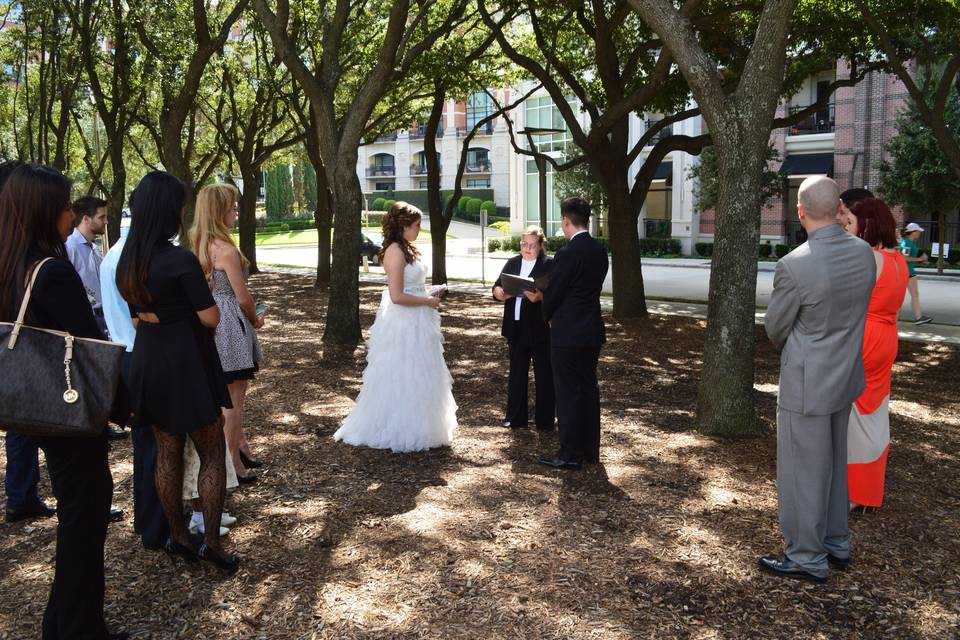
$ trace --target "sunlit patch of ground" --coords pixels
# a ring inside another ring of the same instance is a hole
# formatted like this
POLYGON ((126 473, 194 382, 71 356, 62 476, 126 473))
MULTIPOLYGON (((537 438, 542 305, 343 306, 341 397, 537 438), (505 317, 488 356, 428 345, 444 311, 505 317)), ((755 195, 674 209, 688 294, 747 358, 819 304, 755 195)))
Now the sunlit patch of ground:
MULTIPOLYGON (((360 388, 365 351, 323 362, 322 321, 327 298, 297 276, 259 275, 251 286, 272 307, 269 325, 261 334, 268 360, 251 388, 248 404, 249 435, 266 465, 259 482, 230 496, 227 508, 241 519, 225 543, 245 560, 239 575, 224 581, 212 571, 171 563, 165 555, 140 549, 130 520, 111 526, 107 549, 107 619, 138 638, 267 639, 358 638, 832 638, 845 637, 948 638, 960 633, 960 473, 960 402, 957 398, 958 351, 949 347, 905 344, 894 374, 892 436, 886 503, 881 510, 854 517, 855 563, 823 587, 779 581, 755 570, 756 557, 780 549, 776 509, 774 420, 777 376, 777 358, 758 331, 756 398, 768 436, 730 443, 702 437, 694 431, 697 383, 704 329, 702 321, 658 316, 622 324, 608 321, 609 342, 602 353, 603 465, 570 474, 538 467, 537 455, 555 452, 557 436, 501 429, 507 353, 498 329, 502 310, 486 298, 454 293, 444 305, 445 353, 453 376, 461 428, 453 447, 409 455, 353 448, 331 440, 360 388)), ((55 527, 52 521, 0 526, 0 639, 36 638, 52 575, 55 527)), ((132 512, 130 444, 122 441, 111 454, 116 486, 114 503, 132 512)), ((379 288, 365 285, 361 294, 363 327, 369 329, 379 298, 379 288)))

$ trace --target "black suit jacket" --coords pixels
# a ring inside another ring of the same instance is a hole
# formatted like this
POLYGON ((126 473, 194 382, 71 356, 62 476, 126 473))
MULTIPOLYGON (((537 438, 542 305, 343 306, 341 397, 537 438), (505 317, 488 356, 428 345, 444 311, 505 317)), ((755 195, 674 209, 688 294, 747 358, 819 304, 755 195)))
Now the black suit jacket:
MULTIPOLYGON (((524 336, 533 344, 549 340, 550 336, 549 329, 543 318, 541 310, 542 303, 533 303, 524 297, 521 302, 520 325, 514 320, 515 314, 515 298, 510 298, 504 302, 504 310, 502 324, 502 335, 510 340, 524 336)), ((536 278, 550 273, 552 259, 540 254, 529 276, 536 278)), ((502 269, 501 274, 519 275, 522 263, 522 256, 518 255, 508 260, 502 269)), ((493 288, 501 285, 502 278, 498 276, 493 288)))
POLYGON ((544 320, 550 323, 552 347, 598 347, 605 342, 605 330, 600 307, 600 296, 609 265, 607 253, 603 246, 587 233, 581 233, 570 240, 569 244, 555 254, 549 283, 545 289, 542 309, 544 320))

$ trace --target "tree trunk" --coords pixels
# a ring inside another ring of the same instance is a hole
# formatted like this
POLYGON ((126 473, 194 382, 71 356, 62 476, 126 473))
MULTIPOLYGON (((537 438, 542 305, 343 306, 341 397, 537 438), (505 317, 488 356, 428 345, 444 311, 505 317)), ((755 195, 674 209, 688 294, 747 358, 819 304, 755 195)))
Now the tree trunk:
POLYGON ((238 221, 240 250, 249 262, 250 274, 259 273, 256 256, 256 207, 259 183, 257 178, 259 171, 254 167, 241 167, 241 174, 243 182, 243 188, 238 205, 239 210, 238 221))
POLYGON ((333 258, 326 326, 322 340, 325 344, 352 352, 359 343, 361 336, 359 317, 359 282, 357 264, 359 252, 359 235, 361 204, 360 187, 356 172, 357 156, 355 152, 337 158, 333 178, 334 223, 333 258))
POLYGON ((428 215, 430 222, 432 254, 431 282, 435 285, 447 284, 446 261, 446 231, 450 222, 445 216, 441 194, 440 163, 436 149, 436 137, 443 114, 443 108, 446 102, 446 92, 441 84, 437 83, 434 88, 432 109, 427 120, 424 141, 424 154, 427 170, 427 187, 428 215))
POLYGON ((120 237, 122 221, 122 214, 125 198, 126 171, 122 156, 113 155, 111 151, 112 173, 112 184, 108 199, 108 243, 111 247, 120 237))
POLYGON ((940 245, 939 255, 937 261, 937 270, 938 274, 942 275, 946 256, 944 254, 944 249, 946 241, 946 219, 945 210, 941 209, 938 213, 938 241, 940 245))
POLYGON ((766 143, 754 144, 742 139, 733 144, 717 145, 720 174, 720 188, 710 282, 707 327, 698 401, 698 422, 701 431, 709 435, 728 437, 748 437, 762 434, 762 429, 756 418, 753 387, 754 371, 757 255, 761 206, 761 169, 765 161, 766 143))
POLYGON ((324 168, 321 161, 313 164, 316 173, 317 203, 314 213, 315 224, 318 232, 318 255, 315 288, 325 288, 329 286, 331 279, 331 248, 333 213, 333 203, 324 168))
POLYGON ((646 306, 638 230, 638 212, 631 200, 629 187, 627 183, 627 169, 615 162, 603 165, 593 165, 608 197, 608 239, 612 262, 613 316, 618 319, 647 317, 648 313, 646 306))

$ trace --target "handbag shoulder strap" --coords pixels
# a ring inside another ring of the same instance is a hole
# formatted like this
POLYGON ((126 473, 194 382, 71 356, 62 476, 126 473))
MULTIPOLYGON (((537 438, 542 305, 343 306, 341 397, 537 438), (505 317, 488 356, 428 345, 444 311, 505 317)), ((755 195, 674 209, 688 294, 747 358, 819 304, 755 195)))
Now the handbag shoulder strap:
POLYGON ((49 257, 42 260, 35 265, 30 276, 19 311, 8 345, 8 351, 14 348, 20 333, 21 328, 24 323, 25 318, 33 287, 40 271, 45 264, 54 259, 49 257))

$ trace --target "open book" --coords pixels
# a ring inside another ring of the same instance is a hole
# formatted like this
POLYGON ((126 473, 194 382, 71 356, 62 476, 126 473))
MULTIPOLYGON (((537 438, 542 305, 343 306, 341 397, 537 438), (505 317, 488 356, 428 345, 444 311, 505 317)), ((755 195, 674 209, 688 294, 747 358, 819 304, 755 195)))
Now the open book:
POLYGON ((541 276, 536 278, 524 277, 508 274, 501 274, 501 286, 506 294, 512 296, 517 296, 522 295, 524 291, 533 291, 545 289, 548 282, 548 276, 541 276))

